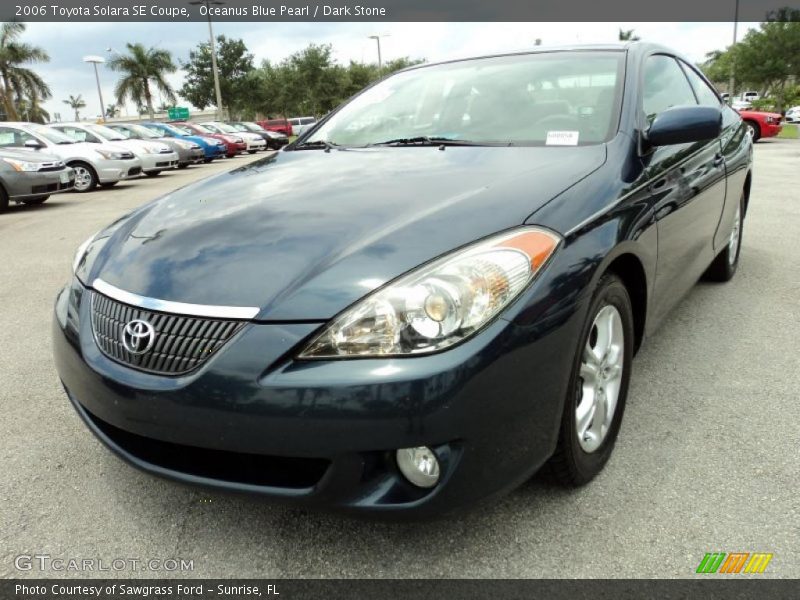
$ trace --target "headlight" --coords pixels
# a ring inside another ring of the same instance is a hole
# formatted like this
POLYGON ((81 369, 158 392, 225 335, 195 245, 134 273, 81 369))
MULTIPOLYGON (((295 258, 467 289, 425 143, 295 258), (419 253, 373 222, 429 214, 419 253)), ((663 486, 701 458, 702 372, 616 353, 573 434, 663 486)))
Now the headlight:
POLYGON ((562 239, 556 234, 543 228, 525 227, 512 232, 494 236, 455 252, 413 271, 356 303, 333 320, 300 354, 300 358, 314 358, 417 355, 441 350, 470 337, 491 321, 525 289, 556 249, 562 239))
POLYGON ((96 149, 94 150, 104 158, 110 160, 119 160, 123 158, 124 154, 125 153, 107 150, 103 149, 96 149))
POLYGON ((29 162, 25 161, 14 160, 9 158, 3 158, 3 161, 10 165, 14 169, 19 172, 34 172, 38 171, 41 165, 40 163, 29 162))
POLYGON ((82 243, 78 248, 73 259, 72 270, 73 275, 76 274, 81 262, 85 256, 89 247, 98 233, 95 233, 82 243))

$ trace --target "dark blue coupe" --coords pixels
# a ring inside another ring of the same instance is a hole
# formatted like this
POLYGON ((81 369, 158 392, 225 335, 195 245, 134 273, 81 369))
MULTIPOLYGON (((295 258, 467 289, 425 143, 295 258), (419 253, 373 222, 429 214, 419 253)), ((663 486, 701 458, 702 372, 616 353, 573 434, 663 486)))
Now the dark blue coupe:
POLYGON ((586 484, 603 468, 613 449, 623 416, 635 352, 700 276, 724 282, 736 273, 752 179, 752 142, 741 120, 692 64, 664 47, 634 43, 529 52, 419 66, 391 75, 355 96, 279 153, 166 195, 121 218, 82 244, 74 260, 74 277, 55 302, 54 337, 55 360, 68 397, 90 430, 115 453, 141 470, 183 482, 356 511, 435 514, 511 490, 549 462, 556 477, 568 485, 586 484))

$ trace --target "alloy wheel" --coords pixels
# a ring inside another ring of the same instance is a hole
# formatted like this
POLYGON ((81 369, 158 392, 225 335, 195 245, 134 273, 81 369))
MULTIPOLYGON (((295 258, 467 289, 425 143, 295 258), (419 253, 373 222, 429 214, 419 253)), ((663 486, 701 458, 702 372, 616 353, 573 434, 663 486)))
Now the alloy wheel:
POLYGON ((583 352, 575 414, 576 430, 580 446, 586 453, 592 453, 600 447, 607 435, 613 421, 620 393, 623 372, 625 336, 621 315, 615 306, 609 304, 602 307, 595 317, 583 352))
POLYGON ((731 266, 735 264, 738 257, 738 252, 741 234, 741 208, 737 206, 732 229, 729 240, 728 249, 728 261, 731 266))
POLYGON ((87 191, 92 186, 93 177, 90 171, 85 166, 77 165, 73 167, 75 174, 75 179, 74 188, 78 191, 87 191))

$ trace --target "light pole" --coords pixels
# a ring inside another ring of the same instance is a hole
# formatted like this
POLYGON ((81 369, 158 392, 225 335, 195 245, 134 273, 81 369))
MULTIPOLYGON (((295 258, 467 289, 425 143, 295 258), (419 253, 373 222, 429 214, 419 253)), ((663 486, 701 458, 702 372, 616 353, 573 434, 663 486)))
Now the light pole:
POLYGON ((206 14, 208 19, 209 37, 212 67, 217 107, 216 116, 216 120, 223 120, 223 110, 218 70, 215 47, 215 42, 212 25, 210 10, 210 5, 222 5, 226 3, 221 0, 195 0, 188 3, 191 5, 206 5, 206 14))
POLYGON ((732 52, 731 57, 729 89, 729 101, 732 106, 734 96, 735 76, 735 46, 737 42, 738 15, 739 9, 739 0, 735 0, 734 26, 733 31, 733 43, 731 51, 732 52))
POLYGON ((97 87, 98 94, 100 102, 101 114, 101 118, 103 122, 106 122, 105 111, 105 107, 102 95, 97 65, 105 63, 104 57, 93 55, 83 57, 84 62, 93 64, 97 87))
POLYGON ((381 35, 374 35, 368 36, 368 39, 373 39, 377 42, 377 47, 378 61, 379 71, 382 70, 382 65, 381 46, 380 41, 381 37, 388 37, 390 34, 385 34, 381 35))

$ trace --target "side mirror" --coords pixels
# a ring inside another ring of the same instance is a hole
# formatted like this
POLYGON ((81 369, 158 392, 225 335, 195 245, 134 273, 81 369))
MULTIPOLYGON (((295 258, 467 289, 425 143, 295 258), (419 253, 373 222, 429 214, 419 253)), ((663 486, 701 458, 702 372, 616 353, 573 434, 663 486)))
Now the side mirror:
POLYGON ((34 150, 38 150, 44 147, 42 143, 37 140, 33 139, 29 139, 24 142, 24 147, 28 149, 34 150))
POLYGON ((657 115, 652 124, 644 134, 644 139, 648 146, 653 147, 702 141, 715 138, 720 135, 722 127, 722 114, 720 108, 704 106, 681 106, 668 109, 657 115))

